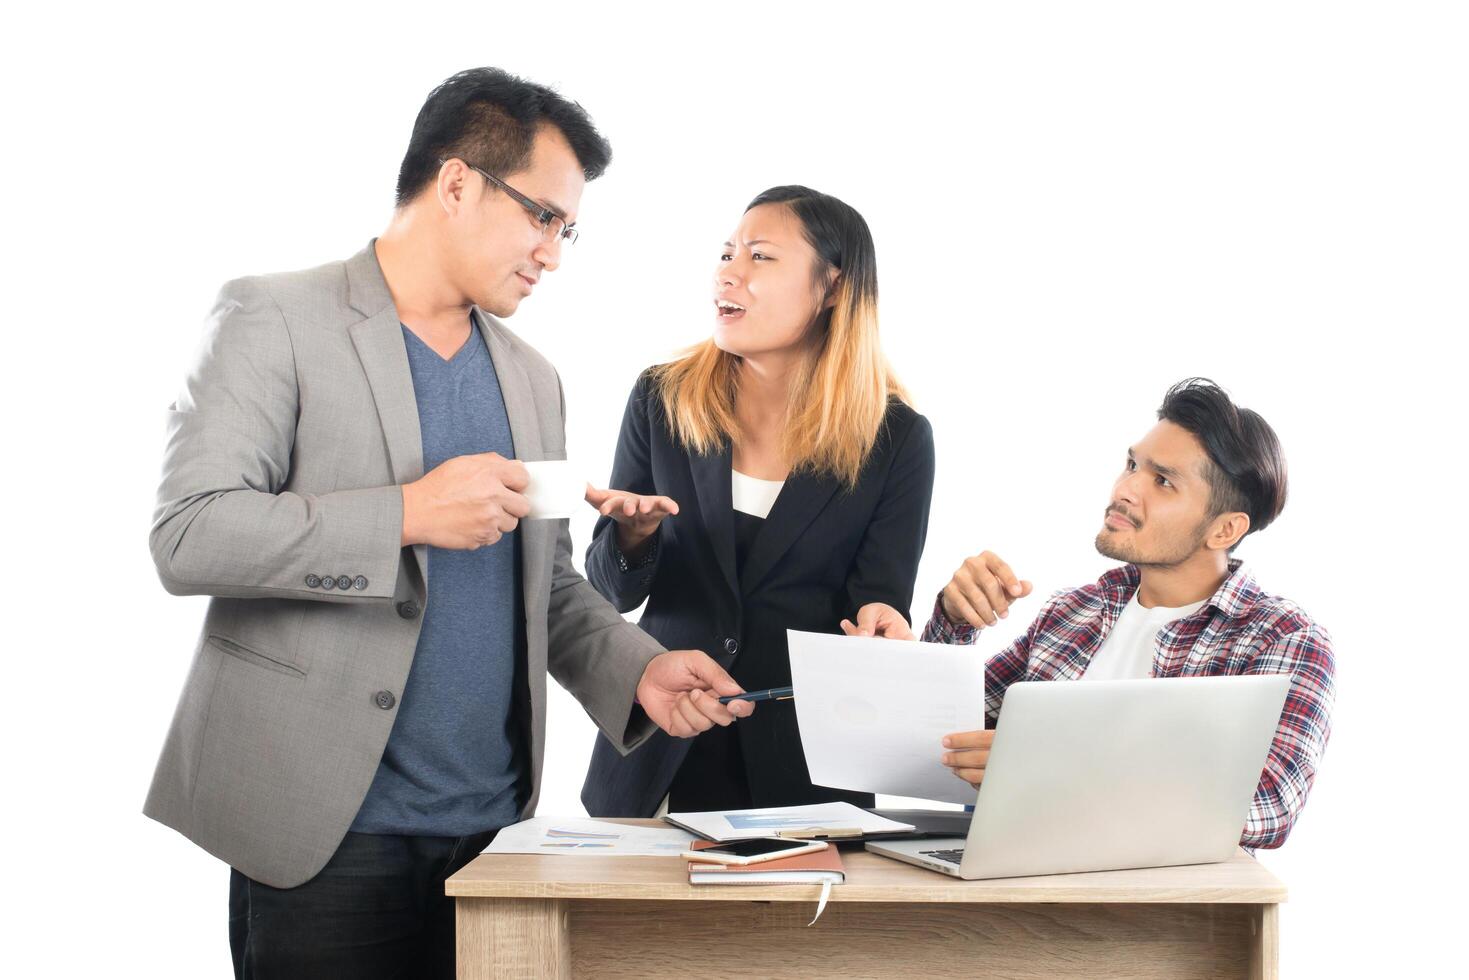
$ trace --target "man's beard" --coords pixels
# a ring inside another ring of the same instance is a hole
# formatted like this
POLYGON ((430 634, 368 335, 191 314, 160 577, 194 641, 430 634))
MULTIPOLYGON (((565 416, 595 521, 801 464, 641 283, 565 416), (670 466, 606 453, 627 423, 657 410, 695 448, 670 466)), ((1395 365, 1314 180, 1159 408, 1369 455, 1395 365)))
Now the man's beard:
POLYGON ((1152 553, 1145 553, 1130 542, 1114 539, 1111 532, 1104 528, 1097 536, 1094 543, 1097 551, 1105 557, 1142 567, 1171 568, 1181 565, 1196 553, 1204 542, 1209 521, 1205 520, 1185 539, 1177 539, 1163 543, 1163 549, 1152 553))

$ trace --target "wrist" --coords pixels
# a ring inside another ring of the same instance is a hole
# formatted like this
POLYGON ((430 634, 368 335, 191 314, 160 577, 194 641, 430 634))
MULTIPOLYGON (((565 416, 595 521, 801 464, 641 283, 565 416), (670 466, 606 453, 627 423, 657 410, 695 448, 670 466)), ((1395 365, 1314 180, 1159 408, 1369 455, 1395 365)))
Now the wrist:
POLYGON ((402 497, 402 519, 401 546, 406 547, 420 543, 419 516, 420 505, 416 483, 407 483, 400 486, 402 497))
POLYGON ((616 526, 616 542, 618 550, 630 561, 636 561, 642 559, 650 548, 653 532, 639 533, 618 522, 616 526))

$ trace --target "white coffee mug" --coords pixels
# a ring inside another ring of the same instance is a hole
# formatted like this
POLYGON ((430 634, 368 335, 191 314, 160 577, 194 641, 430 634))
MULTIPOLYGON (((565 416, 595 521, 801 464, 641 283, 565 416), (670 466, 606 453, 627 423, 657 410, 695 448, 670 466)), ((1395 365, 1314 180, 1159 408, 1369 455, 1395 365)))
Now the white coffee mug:
POLYGON ((529 482, 523 493, 530 501, 530 511, 526 519, 556 519, 569 518, 581 507, 585 506, 586 481, 580 471, 571 462, 563 460, 524 462, 529 475, 529 482))

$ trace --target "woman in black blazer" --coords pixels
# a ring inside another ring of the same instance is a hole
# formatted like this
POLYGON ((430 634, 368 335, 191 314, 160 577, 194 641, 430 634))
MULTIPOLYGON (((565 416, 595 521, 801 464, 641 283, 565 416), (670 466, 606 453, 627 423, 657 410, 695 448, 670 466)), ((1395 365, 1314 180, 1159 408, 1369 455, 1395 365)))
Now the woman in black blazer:
MULTIPOLYGON (((908 610, 927 525, 935 467, 931 428, 907 403, 877 344, 875 253, 866 223, 856 211, 835 198, 798 186, 772 188, 752 201, 721 257, 715 280, 714 338, 639 377, 626 407, 609 490, 588 494, 602 514, 586 556, 587 579, 623 613, 648 601, 639 625, 667 648, 708 651, 747 691, 791 684, 786 630, 881 633, 865 605, 908 610)), ((625 758, 599 736, 581 798, 593 816, 652 816, 666 799, 672 811, 794 805, 839 800, 871 806, 872 796, 811 785, 792 701, 762 702, 752 716, 685 740, 658 733, 625 758)))

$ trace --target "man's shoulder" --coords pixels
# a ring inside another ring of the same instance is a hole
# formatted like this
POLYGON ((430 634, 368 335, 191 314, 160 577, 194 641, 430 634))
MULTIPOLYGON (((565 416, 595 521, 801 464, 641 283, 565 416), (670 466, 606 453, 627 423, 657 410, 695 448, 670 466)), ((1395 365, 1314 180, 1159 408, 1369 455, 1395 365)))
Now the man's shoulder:
POLYGON ((283 317, 300 318, 307 322, 318 321, 350 309, 350 293, 346 261, 334 261, 309 268, 244 276, 227 281, 220 289, 220 301, 245 308, 272 307, 283 317))
POLYGON ((1266 592, 1251 581, 1252 588, 1242 606, 1240 618, 1252 632, 1267 633, 1273 637, 1283 637, 1300 633, 1314 633, 1329 643, 1329 635, 1324 627, 1298 603, 1281 595, 1266 592))

